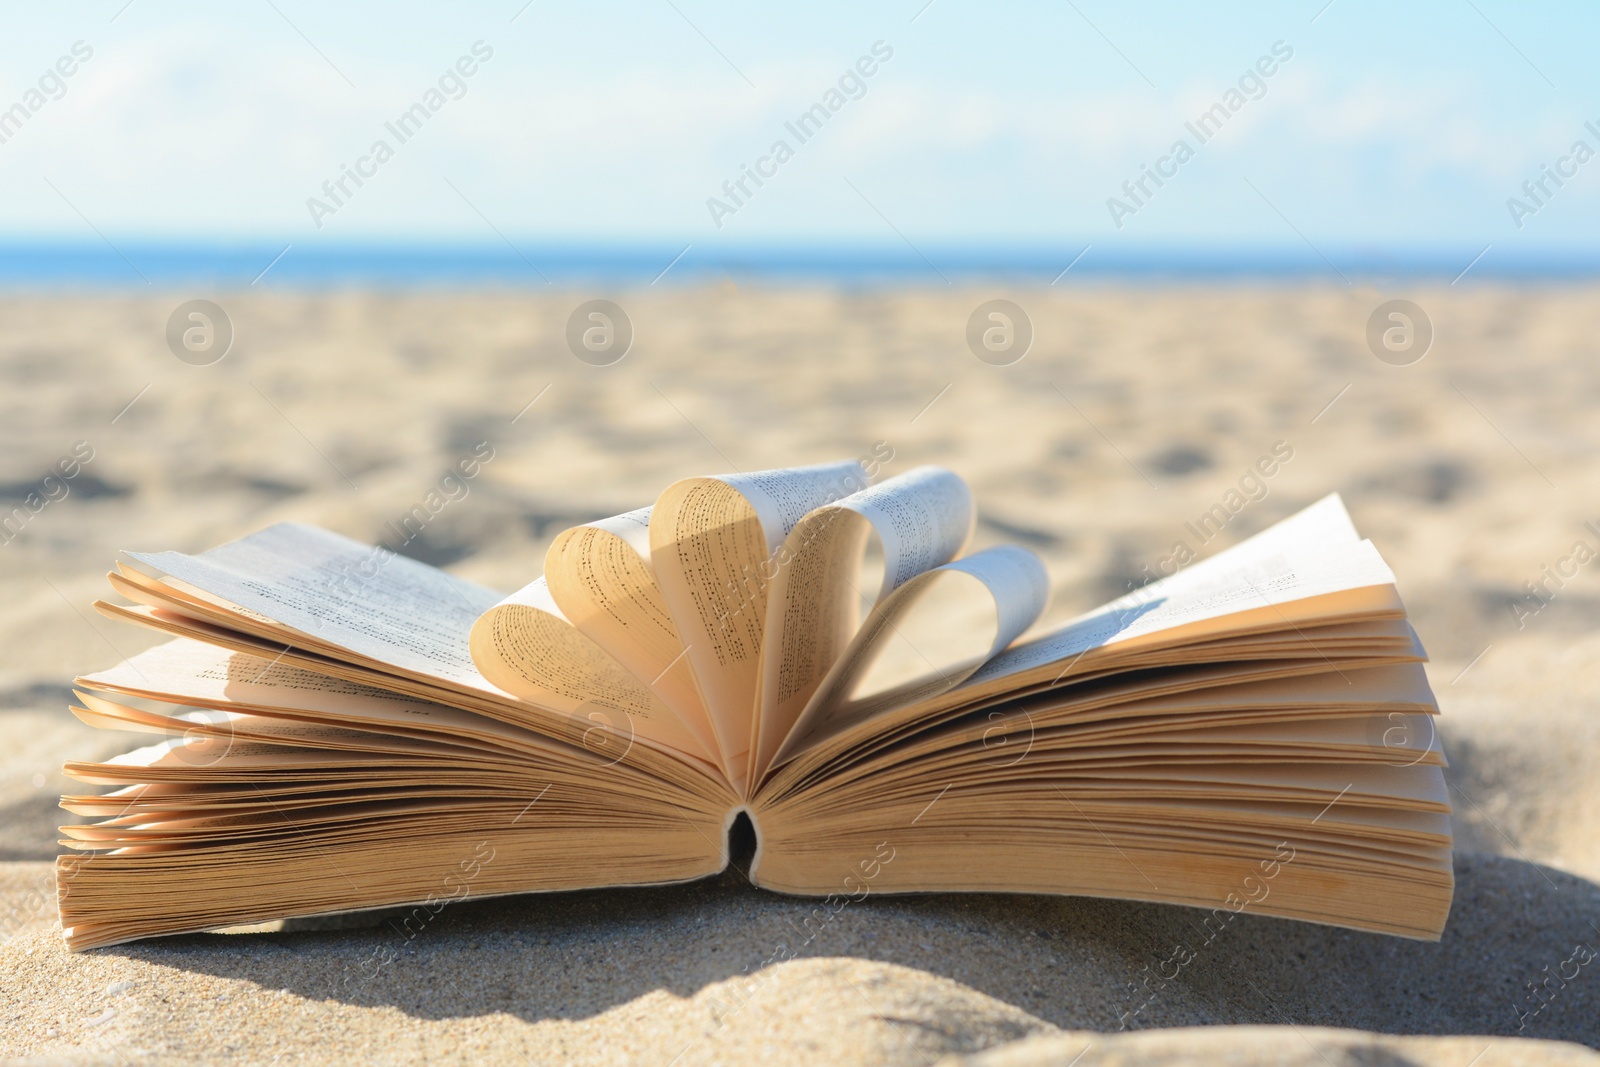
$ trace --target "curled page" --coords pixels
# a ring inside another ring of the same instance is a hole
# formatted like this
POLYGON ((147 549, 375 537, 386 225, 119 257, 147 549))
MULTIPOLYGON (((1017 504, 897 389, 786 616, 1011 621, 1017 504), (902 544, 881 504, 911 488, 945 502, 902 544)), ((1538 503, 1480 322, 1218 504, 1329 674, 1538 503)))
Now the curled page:
POLYGON ((956 687, 1014 641, 1043 614, 1049 600, 1049 579, 1043 563, 1035 553, 1017 546, 999 546, 930 570, 904 583, 876 607, 806 705, 774 757, 774 765, 814 738, 864 719, 882 709, 923 700, 956 687))
POLYGON ((647 686, 697 739, 701 749, 708 754, 716 751, 715 738, 680 637, 651 566, 649 526, 651 506, 563 531, 552 544, 545 559, 545 577, 550 595, 569 622, 647 686))
POLYGON ((923 466, 816 510, 796 524, 777 553, 780 564, 770 586, 760 663, 761 686, 749 772, 754 779, 765 769, 818 686, 859 628, 863 594, 860 588, 864 548, 875 539, 883 555, 884 574, 874 602, 880 601, 906 582, 957 557, 969 541, 976 518, 971 491, 960 477, 943 468, 923 466))
POLYGON ((774 554, 797 522, 815 508, 863 490, 869 485, 868 475, 860 462, 852 460, 756 472, 717 476, 717 480, 736 490, 754 510, 767 540, 768 554, 774 554))
POLYGON ((636 733, 673 748, 710 758, 696 738, 667 707, 657 700, 648 687, 570 623, 552 597, 542 577, 483 613, 470 628, 469 644, 473 662, 489 682, 512 695, 587 721, 584 744, 596 752, 622 757, 636 733))
POLYGON ((657 500, 649 522, 651 560, 665 602, 676 625, 708 714, 722 765, 736 788, 742 788, 747 771, 769 586, 779 566, 778 551, 791 530, 810 511, 864 489, 870 480, 860 462, 847 461, 805 467, 683 480, 668 487, 657 500))

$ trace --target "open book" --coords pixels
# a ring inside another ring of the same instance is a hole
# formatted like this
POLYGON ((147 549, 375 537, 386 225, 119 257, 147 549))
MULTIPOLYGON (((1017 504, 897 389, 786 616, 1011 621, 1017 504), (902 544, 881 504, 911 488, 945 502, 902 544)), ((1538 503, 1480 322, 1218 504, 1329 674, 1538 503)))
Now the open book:
POLYGON ((1208 928, 1244 910, 1432 940, 1441 934, 1453 893, 1448 799, 1423 658, 1388 569, 1333 495, 1241 544, 1041 633, 1049 577, 1033 553, 1011 546, 964 554, 975 524, 971 491, 955 473, 927 466, 871 485, 858 463, 680 480, 647 508, 569 529, 553 541, 539 579, 508 597, 410 559, 308 525, 280 524, 201 554, 125 553, 109 581, 130 604, 96 603, 102 613, 165 631, 175 639, 77 682, 80 718, 94 726, 166 735, 160 742, 104 763, 69 763, 67 773, 110 792, 63 797, 62 807, 95 820, 66 827, 57 880, 65 937, 73 949, 295 916, 406 905, 424 918, 463 897, 689 881, 724 870, 737 832, 756 842, 747 877, 761 888, 840 901, 882 892, 1000 891, 1117 897, 1204 907, 1208 928))

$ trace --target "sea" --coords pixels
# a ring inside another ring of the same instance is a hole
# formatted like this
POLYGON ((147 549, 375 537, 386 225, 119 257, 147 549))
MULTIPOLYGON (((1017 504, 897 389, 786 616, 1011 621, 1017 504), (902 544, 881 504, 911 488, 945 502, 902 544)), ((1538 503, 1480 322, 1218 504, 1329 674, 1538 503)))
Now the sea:
POLYGON ((1043 245, 750 245, 507 240, 495 243, 388 241, 330 243, 259 240, 160 240, 6 241, 0 237, 0 290, 194 290, 377 288, 473 289, 496 288, 627 289, 731 283, 738 286, 935 287, 998 283, 1026 288, 1094 284, 1172 284, 1218 282, 1347 286, 1537 284, 1584 281, 1600 275, 1600 253, 1580 248, 1550 251, 1481 247, 1392 249, 1291 246, 1255 247, 1098 245, 1091 241, 1043 245))

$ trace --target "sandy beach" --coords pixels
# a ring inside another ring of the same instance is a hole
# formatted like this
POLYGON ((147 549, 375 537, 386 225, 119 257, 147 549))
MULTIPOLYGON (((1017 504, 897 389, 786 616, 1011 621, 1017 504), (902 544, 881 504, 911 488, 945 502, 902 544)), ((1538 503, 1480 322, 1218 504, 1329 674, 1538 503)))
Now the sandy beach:
POLYGON ((1592 287, 1119 286, 842 292, 742 285, 609 292, 213 294, 234 326, 232 350, 209 367, 180 362, 166 345, 167 317, 189 294, 0 297, 0 507, 15 509, 69 456, 80 469, 0 547, 0 1057, 25 1063, 234 1062, 933 1063, 949 1056, 987 1065, 1189 1062, 1491 1064, 1600 1062, 1600 969, 1600 913, 1600 722, 1592 683, 1600 666, 1600 580, 1574 547, 1600 548, 1600 469, 1595 463, 1600 304, 1592 287), (516 898, 452 906, 409 942, 372 914, 266 932, 188 936, 70 955, 61 946, 50 877, 65 759, 107 757, 143 742, 82 726, 67 711, 69 680, 157 642, 90 610, 118 549, 198 551, 281 519, 307 521, 375 542, 484 442, 493 458, 406 551, 507 591, 535 577, 548 542, 566 526, 641 506, 677 477, 892 452, 886 474, 933 462, 958 470, 978 494, 978 545, 1019 542, 1041 553, 1053 575, 1052 620, 1085 611, 1143 581, 1179 548, 1210 554, 1336 490, 1389 563, 1429 654, 1454 809, 1457 892, 1448 928, 1437 946, 1250 916, 1152 998, 1139 976, 1197 921, 1191 909, 1071 898, 878 897, 850 907, 794 961, 760 969, 808 905, 752 890, 735 871, 698 886, 516 898), (627 310, 636 338, 621 362, 597 367, 574 358, 564 336, 574 306, 603 295, 627 310), (1009 367, 980 362, 963 338, 972 309, 995 296, 1015 300, 1033 322, 1032 350, 1009 367), (1394 295, 1422 306, 1436 335, 1420 362, 1394 367, 1367 349, 1368 315, 1394 295), (1203 543, 1190 525, 1272 452, 1290 456, 1217 536, 1203 543))

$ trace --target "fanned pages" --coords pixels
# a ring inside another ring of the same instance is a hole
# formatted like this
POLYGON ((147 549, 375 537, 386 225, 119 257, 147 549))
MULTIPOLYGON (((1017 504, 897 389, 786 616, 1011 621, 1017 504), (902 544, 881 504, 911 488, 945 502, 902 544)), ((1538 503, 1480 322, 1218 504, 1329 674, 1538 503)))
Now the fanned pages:
POLYGON ((684 645, 662 595, 650 563, 649 520, 652 508, 645 508, 570 529, 557 536, 546 556, 545 569, 551 597, 575 626, 648 686, 693 734, 707 755, 717 752, 705 706, 696 687, 684 645))
POLYGON ((860 628, 862 560, 870 542, 875 542, 883 561, 883 576, 873 603, 880 602, 907 582, 955 558, 969 542, 975 521, 971 492, 954 473, 935 467, 921 467, 814 510, 794 525, 777 554, 778 565, 769 590, 760 661, 760 684, 750 771, 753 778, 766 768, 827 674, 860 628))
POLYGON ((1453 894, 1448 796, 1422 651, 1388 569, 1333 495, 1229 549, 1041 633, 1051 582, 1034 553, 1008 545, 968 552, 976 516, 971 491, 954 472, 925 466, 872 485, 859 462, 679 480, 649 507, 572 528, 555 538, 538 578, 508 596, 316 527, 282 523, 202 554, 128 553, 109 577, 127 603, 97 602, 102 613, 163 631, 171 641, 76 681, 73 713, 91 726, 147 733, 156 743, 110 761, 69 763, 68 775, 105 791, 64 796, 62 807, 90 821, 65 827, 58 879, 63 928, 73 949, 294 916, 503 894, 696 880, 726 867, 733 821, 748 816, 758 843, 750 880, 781 893, 860 896, 872 892, 984 891, 1099 895, 1198 906, 1209 925, 1242 910, 1429 940, 1440 936, 1453 894))
POLYGON ((751 710, 759 693, 759 654, 763 643, 769 587, 775 573, 788 564, 782 551, 785 538, 798 522, 816 508, 865 489, 869 480, 860 462, 844 462, 781 470, 687 479, 668 487, 656 502, 650 520, 651 555, 667 606, 675 621, 707 710, 724 769, 737 786, 745 784, 753 731, 751 710))
POLYGON ((521 700, 591 722, 615 736, 618 745, 638 734, 677 750, 711 758, 711 752, 681 718, 659 700, 648 683, 626 669, 564 615, 542 577, 488 609, 472 626, 468 645, 473 660, 489 683, 521 700))

